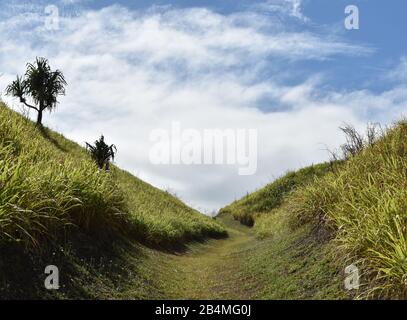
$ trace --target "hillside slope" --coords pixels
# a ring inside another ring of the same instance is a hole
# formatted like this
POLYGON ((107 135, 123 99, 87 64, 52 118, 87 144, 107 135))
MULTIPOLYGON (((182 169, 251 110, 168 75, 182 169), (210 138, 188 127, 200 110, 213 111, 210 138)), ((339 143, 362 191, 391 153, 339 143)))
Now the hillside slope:
POLYGON ((218 219, 222 221, 236 220, 242 224, 252 226, 251 231, 257 240, 252 240, 249 249, 240 256, 240 278, 245 279, 251 279, 247 286, 252 286, 257 283, 256 290, 253 290, 252 298, 261 299, 346 299, 350 297, 343 289, 343 273, 332 254, 334 246, 320 237, 312 223, 304 223, 293 227, 292 222, 293 214, 290 207, 293 201, 293 194, 300 191, 308 185, 315 183, 316 179, 324 176, 330 172, 333 164, 323 163, 287 173, 264 187, 221 209, 218 219))
POLYGON ((299 192, 294 196, 290 210, 293 214, 292 221, 294 225, 309 223, 328 231, 336 248, 335 252, 338 262, 344 265, 356 265, 361 273, 359 296, 365 298, 396 298, 407 299, 407 158, 407 121, 401 121, 386 130, 382 137, 373 143, 366 143, 364 148, 357 154, 351 157, 335 170, 299 192))
MULTIPOLYGON (((65 296, 89 297, 109 295, 113 285, 112 280, 115 276, 124 277, 119 271, 137 256, 136 266, 140 266, 143 249, 149 246, 165 249, 181 247, 189 240, 199 240, 209 237, 226 237, 226 231, 220 224, 190 208, 171 195, 153 187, 126 172, 115 167, 109 173, 100 171, 82 147, 58 134, 47 129, 40 130, 31 122, 0 103, 0 296, 22 298, 60 295, 65 296), (44 291, 43 286, 45 265, 54 264, 65 270, 60 276, 71 278, 72 285, 58 292, 44 291), (91 285, 91 289, 85 290, 85 278, 92 283, 102 282, 99 289, 91 285), (115 259, 120 262, 117 270, 113 270, 115 259), (109 266, 105 265, 108 258, 109 266)), ((136 271, 134 278, 147 276, 147 271, 136 271)))
POLYGON ((242 299, 298 299, 407 298, 407 122, 400 122, 379 139, 367 145, 356 154, 343 161, 316 165, 289 173, 261 189, 223 208, 216 219, 211 219, 190 208, 171 195, 153 187, 113 165, 111 172, 100 171, 82 147, 47 129, 40 130, 30 121, 0 104, 0 295, 4 298, 157 299, 173 298, 242 299), (59 266, 61 286, 59 290, 45 290, 44 285, 44 268, 48 265, 59 266), (344 290, 345 268, 352 264, 360 270, 360 289, 349 291, 344 290))
POLYGON ((290 173, 265 187, 235 202, 221 210, 221 216, 230 215, 244 223, 254 226, 254 231, 260 239, 268 243, 268 253, 255 250, 250 253, 255 256, 252 271, 256 274, 266 274, 270 287, 264 291, 263 297, 276 297, 275 293, 298 287, 307 279, 316 297, 342 297, 407 299, 407 139, 407 122, 403 121, 390 128, 378 140, 364 143, 364 147, 355 155, 350 155, 346 160, 328 165, 320 165, 316 171, 314 167, 306 168, 294 173, 290 173), (345 269, 351 265, 358 267, 360 288, 345 292, 343 282, 346 276, 345 269), (278 277, 271 276, 279 269, 285 271, 278 277), (309 270, 313 276, 315 281, 309 281, 309 270), (276 261, 280 260, 281 264, 276 267, 276 261), (279 253, 273 257, 272 251, 279 253))
POLYGON ((330 170, 332 164, 326 163, 322 164, 314 165, 295 171, 289 172, 271 183, 239 200, 235 201, 221 210, 221 212, 231 212, 234 218, 238 220, 243 224, 250 226, 254 224, 256 217, 260 216, 280 206, 287 195, 293 190, 310 182, 316 177, 322 176, 330 170))

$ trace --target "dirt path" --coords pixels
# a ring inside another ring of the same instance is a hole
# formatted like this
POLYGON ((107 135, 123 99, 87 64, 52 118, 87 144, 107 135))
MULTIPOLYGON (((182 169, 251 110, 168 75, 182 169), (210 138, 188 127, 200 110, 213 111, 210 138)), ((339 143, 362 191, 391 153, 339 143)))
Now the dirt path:
POLYGON ((203 244, 195 244, 191 246, 187 253, 178 255, 170 255, 166 260, 166 267, 165 280, 161 282, 163 286, 164 295, 170 299, 250 299, 253 289, 253 285, 249 288, 244 285, 248 283, 252 284, 255 279, 245 279, 241 272, 241 266, 242 256, 256 241, 250 229, 232 220, 223 221, 228 230, 229 236, 227 239, 219 240, 211 240, 203 244))

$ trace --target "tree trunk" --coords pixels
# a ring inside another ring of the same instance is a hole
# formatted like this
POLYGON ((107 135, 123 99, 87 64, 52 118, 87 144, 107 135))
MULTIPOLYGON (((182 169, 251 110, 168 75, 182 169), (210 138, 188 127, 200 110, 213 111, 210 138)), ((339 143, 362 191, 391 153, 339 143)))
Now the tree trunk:
POLYGON ((42 118, 43 110, 40 108, 38 112, 37 119, 37 125, 42 126, 42 118))

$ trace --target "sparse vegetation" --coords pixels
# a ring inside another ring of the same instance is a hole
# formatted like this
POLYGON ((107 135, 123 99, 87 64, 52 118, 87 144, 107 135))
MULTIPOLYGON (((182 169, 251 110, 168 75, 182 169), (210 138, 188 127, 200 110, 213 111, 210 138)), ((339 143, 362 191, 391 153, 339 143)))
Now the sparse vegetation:
POLYGON ((365 148, 371 146, 384 136, 385 131, 380 124, 376 123, 372 123, 367 125, 365 136, 359 132, 358 132, 354 126, 347 124, 338 128, 345 134, 346 142, 340 146, 340 151, 330 151, 331 157, 331 162, 337 162, 342 160, 346 160, 356 155, 361 152, 365 148))

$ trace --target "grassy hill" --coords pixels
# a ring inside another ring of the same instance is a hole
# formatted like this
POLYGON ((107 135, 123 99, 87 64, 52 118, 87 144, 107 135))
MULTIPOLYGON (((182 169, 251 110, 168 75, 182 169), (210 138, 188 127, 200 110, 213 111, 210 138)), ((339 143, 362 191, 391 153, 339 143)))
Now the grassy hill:
POLYGON ((218 220, 227 221, 232 218, 244 225, 253 226, 252 231, 258 241, 251 241, 250 249, 242 252, 240 259, 241 268, 240 276, 245 279, 249 279, 258 285, 252 298, 261 299, 346 299, 350 297, 343 289, 343 274, 332 253, 335 248, 332 243, 325 241, 318 236, 312 223, 305 223, 293 225, 293 214, 290 207, 294 194, 308 185, 315 183, 316 179, 324 176, 332 170, 332 163, 323 163, 287 173, 273 182, 233 203, 220 210, 218 220))
POLYGON ((163 298, 330 299, 365 298, 407 298, 407 122, 400 122, 378 139, 370 142, 344 161, 315 165, 287 174, 261 189, 223 208, 216 219, 211 219, 190 208, 168 193, 155 188, 113 165, 110 172, 100 171, 85 150, 77 144, 48 129, 41 130, 30 121, 0 103, 0 297, 5 298, 159 299, 163 298), (61 287, 58 291, 46 290, 43 285, 45 265, 59 266, 61 287), (351 264, 357 265, 361 276, 359 290, 348 291, 344 290, 345 267, 351 264))
POLYGON ((265 289, 263 297, 275 297, 277 292, 279 297, 292 298, 301 296, 300 288, 314 290, 312 297, 333 298, 355 297, 360 298, 398 298, 407 299, 407 166, 407 122, 403 121, 391 128, 379 139, 373 143, 366 143, 360 152, 344 161, 331 165, 325 164, 290 173, 265 187, 222 209, 221 215, 231 215, 243 223, 254 225, 254 230, 258 237, 267 243, 267 249, 251 251, 253 258, 248 262, 252 272, 264 275, 271 287, 265 289), (360 275, 360 289, 348 292, 344 291, 342 282, 346 276, 343 270, 350 264, 357 265, 360 275))
MULTIPOLYGON (((99 268, 105 268, 104 260, 111 254, 112 259, 119 259, 121 264, 127 264, 131 259, 123 259, 123 253, 132 252, 132 257, 139 256, 140 247, 135 248, 134 239, 146 246, 152 246, 163 249, 180 247, 190 240, 199 240, 209 237, 226 237, 226 231, 220 224, 190 208, 171 195, 153 187, 126 172, 115 167, 109 172, 100 171, 83 148, 59 134, 46 129, 41 130, 31 122, 0 103, 0 296, 5 297, 39 297, 56 294, 42 290, 45 264, 56 264, 68 270, 61 275, 72 277, 73 285, 58 293, 67 296, 104 296, 98 288, 83 292, 86 278, 91 282, 103 282, 107 295, 113 284, 106 284, 114 274, 121 275, 108 268, 105 273, 99 268), (100 267, 94 260, 99 260, 100 267)), ((146 275, 139 271, 141 279, 146 275)))
POLYGON ((306 187, 294 196, 292 202, 293 224, 299 224, 310 223, 328 231, 336 248, 336 256, 341 265, 348 265, 352 263, 358 266, 362 274, 360 293, 362 297, 401 298, 407 299, 407 155, 407 121, 401 121, 391 128, 377 141, 371 145, 367 146, 355 156, 351 157, 336 170, 306 187))
POLYGON ((252 227, 257 217, 271 211, 281 205, 285 197, 294 189, 311 181, 315 177, 321 176, 330 170, 331 165, 328 163, 307 167, 297 171, 288 172, 288 173, 257 191, 249 194, 245 197, 234 202, 221 210, 221 212, 231 212, 234 218, 244 224, 252 227))

